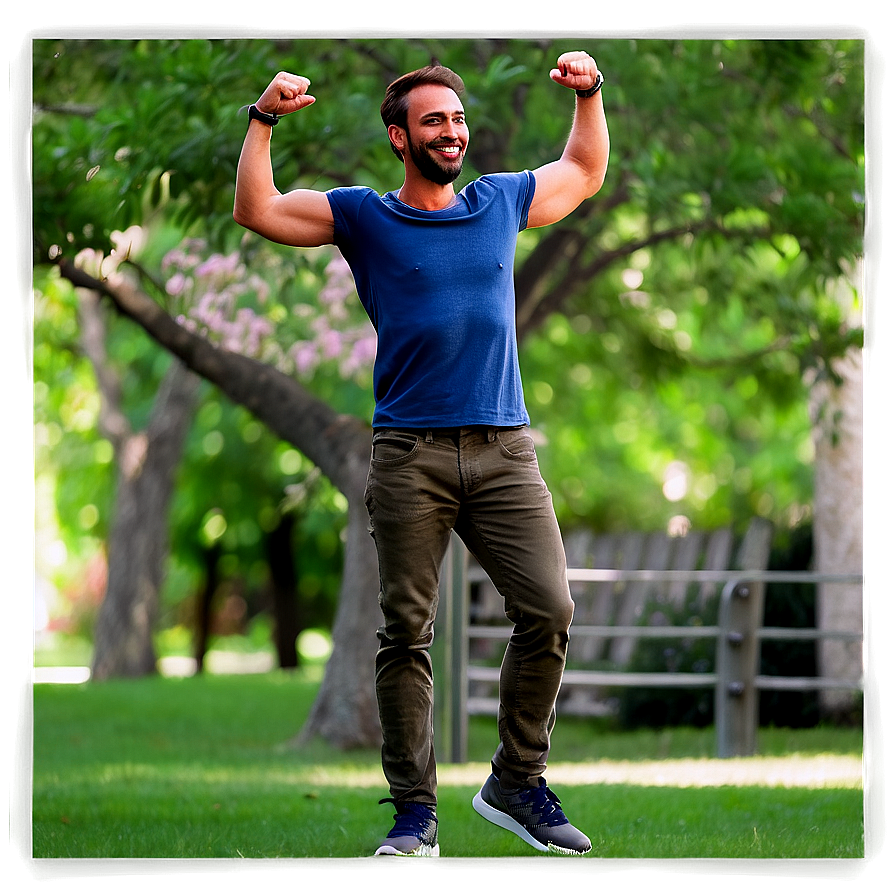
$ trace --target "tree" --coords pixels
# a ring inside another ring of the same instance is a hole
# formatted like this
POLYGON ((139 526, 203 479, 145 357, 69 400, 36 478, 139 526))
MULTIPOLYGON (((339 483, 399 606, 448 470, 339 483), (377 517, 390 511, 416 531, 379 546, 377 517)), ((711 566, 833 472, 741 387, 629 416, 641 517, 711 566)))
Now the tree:
MULTIPOLYGON (((835 362, 835 377, 820 379, 810 393, 815 447, 815 513, 813 519, 813 534, 816 547, 816 566, 820 573, 832 574, 863 570, 863 468, 854 461, 863 454, 863 371, 862 354, 856 348, 835 362)), ((863 587, 836 583, 821 584, 818 605, 818 628, 837 631, 859 631, 863 629, 863 587)), ((861 643, 824 639, 817 645, 819 667, 828 677, 861 681, 864 669, 861 643)), ((849 691, 824 691, 820 696, 826 716, 836 719, 854 719, 859 709, 849 691)), ((836 297, 843 303, 844 318, 857 317, 852 289, 843 288, 836 297)))
MULTIPOLYGON (((113 447, 118 475, 113 521, 108 544, 108 572, 106 592, 96 626, 92 675, 97 681, 116 676, 143 676, 155 670, 156 660, 153 639, 158 612, 160 590, 167 556, 168 510, 176 471, 192 417, 199 379, 176 360, 171 363, 159 387, 146 428, 136 433, 121 408, 121 380, 107 359, 105 325, 97 294, 92 290, 80 296, 82 342, 95 371, 101 397, 100 428, 113 447)), ((82 253, 78 260, 83 269, 92 266, 88 253, 82 253)))
MULTIPOLYGON (((768 405, 786 385, 788 402, 799 401, 803 375, 827 371, 861 336, 826 299, 822 284, 842 276, 862 250, 862 45, 845 41, 713 41, 606 41, 594 50, 609 81, 605 92, 613 144, 610 175, 600 195, 558 226, 521 235, 516 276, 520 338, 532 339, 561 314, 593 342, 587 364, 614 369, 621 357, 633 392, 647 383, 673 385, 688 369, 716 367, 768 405)), ((110 230, 147 214, 146 203, 227 243, 236 239, 226 220, 243 124, 234 111, 283 67, 311 76, 319 103, 278 131, 274 159, 280 187, 366 182, 378 189, 393 188, 397 172, 375 115, 383 87, 395 75, 436 57, 464 73, 473 135, 468 173, 533 166, 557 156, 565 139, 569 117, 557 112, 558 94, 545 75, 562 47, 550 41, 404 41, 215 42, 100 44, 90 53, 91 87, 107 101, 90 107, 90 89, 57 70, 87 66, 81 47, 50 42, 35 58, 43 79, 72 93, 39 103, 35 142, 35 220, 39 263, 51 252, 65 277, 102 293, 168 350, 295 445, 341 490, 348 503, 348 532, 333 655, 309 729, 343 745, 372 739, 376 724, 369 699, 376 609, 370 597, 377 580, 363 502, 370 429, 363 417, 347 416, 271 365, 230 352, 185 328, 131 282, 104 282, 88 277, 70 261, 78 245, 104 245, 110 230)), ((248 257, 260 250, 251 237, 241 244, 248 257)), ((768 430, 753 425, 753 439, 768 430)))
POLYGON ((213 383, 233 401, 244 406, 282 438, 298 446, 328 477, 348 500, 348 524, 343 581, 333 633, 334 649, 309 727, 311 732, 327 737, 342 748, 370 743, 377 737, 378 723, 372 684, 373 652, 358 648, 372 638, 377 626, 378 605, 369 596, 378 589, 378 574, 374 548, 368 534, 364 500, 370 437, 369 426, 356 418, 341 415, 310 394, 299 382, 266 363, 217 347, 172 319, 157 303, 122 276, 98 280, 65 259, 60 264, 61 273, 77 286, 89 289, 112 300, 116 308, 141 324, 148 334, 160 342, 193 371, 213 383), (335 722, 330 716, 321 706, 333 711, 335 722))

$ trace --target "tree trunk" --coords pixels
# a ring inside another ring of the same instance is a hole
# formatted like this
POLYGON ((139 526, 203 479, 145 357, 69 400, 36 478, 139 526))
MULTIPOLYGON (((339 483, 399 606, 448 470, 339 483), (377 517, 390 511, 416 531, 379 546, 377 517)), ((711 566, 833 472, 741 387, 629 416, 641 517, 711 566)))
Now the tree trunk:
POLYGON ((369 531, 368 515, 364 499, 369 453, 369 447, 362 456, 360 452, 354 457, 350 493, 343 492, 349 505, 343 576, 333 630, 333 651, 327 665, 325 676, 306 724, 295 741, 298 745, 318 736, 341 749, 380 745, 382 739, 374 685, 375 655, 378 645, 375 634, 382 620, 378 601, 379 585, 378 563, 374 543, 369 531))
POLYGON ((192 421, 199 379, 174 359, 160 386, 146 430, 135 434, 120 407, 120 382, 104 351, 106 333, 98 291, 79 290, 82 344, 94 368, 101 397, 99 427, 113 445, 118 475, 112 524, 108 544, 108 571, 106 591, 97 619, 91 675, 96 680, 147 675, 155 671, 156 657, 152 639, 160 591, 168 553, 168 510, 175 472, 182 456, 184 441, 192 421))
POLYGON ((219 585, 218 563, 221 552, 220 544, 216 542, 209 547, 204 549, 203 556, 205 576, 202 588, 197 597, 195 624, 196 629, 195 633, 194 656, 196 664, 196 672, 201 673, 204 669, 205 657, 207 652, 211 626, 212 610, 215 595, 219 585))
POLYGON ((293 555, 292 536, 295 520, 292 514, 284 514, 275 529, 266 536, 265 543, 268 567, 270 572, 270 584, 274 627, 273 638, 280 668, 297 668, 300 660, 296 643, 298 637, 305 626, 300 614, 297 584, 297 574, 293 555))
POLYGON ((120 274, 99 281, 64 258, 59 261, 60 272, 76 286, 85 287, 107 296, 119 311, 138 323, 151 337, 199 375, 213 383, 233 401, 245 407, 274 432, 308 457, 346 498, 348 505, 347 541, 337 614, 333 631, 334 646, 315 705, 300 737, 303 741, 319 735, 338 748, 380 745, 381 738, 374 686, 375 631, 380 622, 378 565, 373 541, 369 534, 364 494, 370 450, 370 424, 339 413, 309 393, 300 383, 269 365, 219 348, 179 325, 164 309, 120 274))
MULTIPOLYGON (((815 503, 813 519, 815 566, 819 573, 842 574, 862 573, 863 567, 863 359, 861 350, 853 349, 831 365, 841 382, 836 384, 831 377, 819 378, 809 395, 815 450, 815 503)), ((824 584, 819 586, 817 604, 817 624, 820 629, 863 632, 863 590, 861 585, 824 584)), ((824 639, 818 642, 818 668, 823 677, 861 681, 863 672, 862 643, 824 639)), ((850 326, 861 326, 860 302, 863 266, 859 260, 849 275, 835 285, 833 294, 850 326)), ((833 721, 860 721, 861 715, 855 694, 849 691, 823 690, 820 695, 821 713, 833 721)))
POLYGON ((119 468, 113 523, 109 539, 108 581, 95 632, 92 677, 96 680, 147 675, 155 671, 157 659, 152 641, 168 551, 168 511, 176 470, 181 458, 185 438, 193 418, 198 379, 175 360, 165 378, 153 411, 153 418, 146 431, 130 436, 118 456, 119 468))
MULTIPOLYGON (((815 387, 813 394, 815 430, 815 505, 813 531, 816 570, 820 573, 861 573, 863 566, 863 434, 862 430, 863 386, 861 351, 857 350, 835 364, 836 371, 844 380, 839 387, 827 379, 815 387)), ((819 585, 818 626, 823 630, 863 631, 862 585, 830 583, 819 585)), ((820 674, 825 677, 860 681, 862 677, 862 643, 826 639, 819 642, 818 655, 820 674)), ((821 693, 822 713, 835 721, 855 718, 857 707, 854 693, 826 690, 821 693)))

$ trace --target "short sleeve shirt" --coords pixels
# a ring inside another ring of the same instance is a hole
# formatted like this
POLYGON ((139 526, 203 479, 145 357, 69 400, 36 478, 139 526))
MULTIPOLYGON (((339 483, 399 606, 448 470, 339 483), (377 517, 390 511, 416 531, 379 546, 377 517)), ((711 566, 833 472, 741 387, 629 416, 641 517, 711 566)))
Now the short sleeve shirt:
POLYGON ((327 192, 335 222, 335 242, 352 270, 359 296, 378 335, 378 347, 374 370, 375 428, 440 428, 481 425, 512 426, 528 424, 518 363, 513 272, 517 236, 526 226, 535 186, 534 174, 528 171, 483 176, 460 191, 451 207, 429 212, 405 205, 391 192, 381 196, 367 187, 338 188, 327 192))

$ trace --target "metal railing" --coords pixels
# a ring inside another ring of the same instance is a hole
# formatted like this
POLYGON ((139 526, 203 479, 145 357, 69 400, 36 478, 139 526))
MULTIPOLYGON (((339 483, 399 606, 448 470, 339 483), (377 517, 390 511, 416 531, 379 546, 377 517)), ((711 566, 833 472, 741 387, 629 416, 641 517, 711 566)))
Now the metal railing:
MULTIPOLYGON (((822 640, 862 641, 863 633, 812 628, 762 627, 765 585, 773 583, 810 584, 832 583, 862 584, 862 574, 823 574, 804 572, 721 570, 710 571, 587 569, 568 569, 570 583, 646 583, 715 584, 722 586, 717 625, 672 626, 648 625, 627 626, 572 624, 569 637, 710 638, 716 641, 716 671, 711 673, 629 672, 566 669, 564 685, 631 687, 713 687, 717 754, 720 758, 755 754, 759 690, 809 691, 829 689, 862 690, 862 681, 819 677, 766 676, 758 675, 760 642, 775 640, 822 640)), ((469 570, 465 548, 453 540, 442 572, 441 607, 445 681, 440 715, 444 733, 444 747, 450 762, 466 762, 470 710, 481 711, 485 706, 469 698, 470 681, 498 681, 498 668, 469 665, 470 638, 507 640, 511 630, 507 625, 470 625, 470 585, 486 578, 481 569, 469 570)))

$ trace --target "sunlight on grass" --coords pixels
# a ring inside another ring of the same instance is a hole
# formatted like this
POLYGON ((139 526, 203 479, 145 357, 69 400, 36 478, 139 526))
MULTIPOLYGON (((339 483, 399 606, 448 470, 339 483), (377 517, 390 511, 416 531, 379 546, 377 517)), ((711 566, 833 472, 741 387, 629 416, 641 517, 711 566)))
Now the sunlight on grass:
MULTIPOLYGON (((325 743, 294 744, 318 688, 320 667, 295 672, 34 686, 33 847, 36 857, 248 858, 369 856, 391 825, 392 807, 377 804, 388 793, 376 748, 337 754, 325 743)), ((548 775, 571 819, 593 837, 593 857, 857 857, 863 855, 862 737, 857 731, 761 732, 768 752, 746 760, 718 760, 711 757, 712 731, 611 732, 589 723, 566 720, 548 775)), ((469 801, 487 775, 494 736, 494 720, 473 719, 470 763, 439 765, 440 841, 445 857, 532 857, 532 851, 517 838, 479 819, 469 801)))

